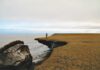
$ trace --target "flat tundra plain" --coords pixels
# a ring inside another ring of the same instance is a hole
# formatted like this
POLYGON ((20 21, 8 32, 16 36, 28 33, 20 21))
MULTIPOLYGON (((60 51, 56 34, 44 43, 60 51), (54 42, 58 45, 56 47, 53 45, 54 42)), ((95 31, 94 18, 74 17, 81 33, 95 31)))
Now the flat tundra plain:
MULTIPOLYGON (((47 38, 47 40, 53 40, 66 41, 67 43, 66 45, 59 47, 55 48, 51 56, 45 61, 40 65, 37 66, 35 70, 100 70, 100 34, 55 34, 47 38)), ((45 39, 44 37, 43 39, 45 39)))

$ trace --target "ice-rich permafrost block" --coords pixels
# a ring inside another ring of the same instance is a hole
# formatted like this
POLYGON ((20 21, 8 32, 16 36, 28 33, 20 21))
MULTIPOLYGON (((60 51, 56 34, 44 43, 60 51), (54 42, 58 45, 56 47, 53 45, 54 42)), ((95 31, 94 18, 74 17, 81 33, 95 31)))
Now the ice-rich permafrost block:
POLYGON ((32 63, 32 57, 30 53, 29 49, 27 45, 26 44, 25 46, 23 41, 21 41, 17 40, 19 41, 14 41, 6 45, 2 48, 0 50, 0 70, 30 70, 33 64, 32 63))

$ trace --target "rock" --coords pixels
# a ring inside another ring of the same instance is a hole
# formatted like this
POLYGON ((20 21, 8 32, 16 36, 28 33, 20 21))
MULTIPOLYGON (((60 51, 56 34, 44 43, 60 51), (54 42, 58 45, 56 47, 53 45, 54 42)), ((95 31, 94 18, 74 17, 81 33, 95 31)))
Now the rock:
POLYGON ((20 40, 16 41, 10 43, 6 45, 2 48, 0 50, 0 70, 31 70, 29 69, 33 68, 34 64, 33 66, 32 60, 32 57, 30 53, 29 49, 27 45, 26 44, 25 46, 23 41, 18 41, 20 40))

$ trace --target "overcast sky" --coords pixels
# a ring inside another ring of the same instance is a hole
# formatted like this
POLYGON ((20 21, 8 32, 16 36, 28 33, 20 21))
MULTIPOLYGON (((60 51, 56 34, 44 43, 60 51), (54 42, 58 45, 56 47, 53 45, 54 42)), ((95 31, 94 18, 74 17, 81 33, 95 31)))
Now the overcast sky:
POLYGON ((100 0, 0 0, 0 31, 1 33, 5 31, 5 32, 9 31, 16 32, 52 32, 71 33, 75 33, 80 32, 78 33, 87 32, 100 32, 100 0))

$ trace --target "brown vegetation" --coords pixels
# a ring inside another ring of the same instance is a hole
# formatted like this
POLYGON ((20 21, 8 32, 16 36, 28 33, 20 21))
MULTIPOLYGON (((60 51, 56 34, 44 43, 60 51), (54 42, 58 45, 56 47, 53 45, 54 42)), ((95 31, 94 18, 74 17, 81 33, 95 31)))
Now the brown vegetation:
MULTIPOLYGON (((100 70, 100 34, 56 34, 54 35, 53 35, 47 38, 49 39, 46 40, 55 40, 64 41, 68 42, 68 44, 62 47, 55 48, 53 53, 52 53, 51 57, 42 64, 36 67, 36 70, 100 70)), ((44 37, 43 39, 45 39, 44 37)))

